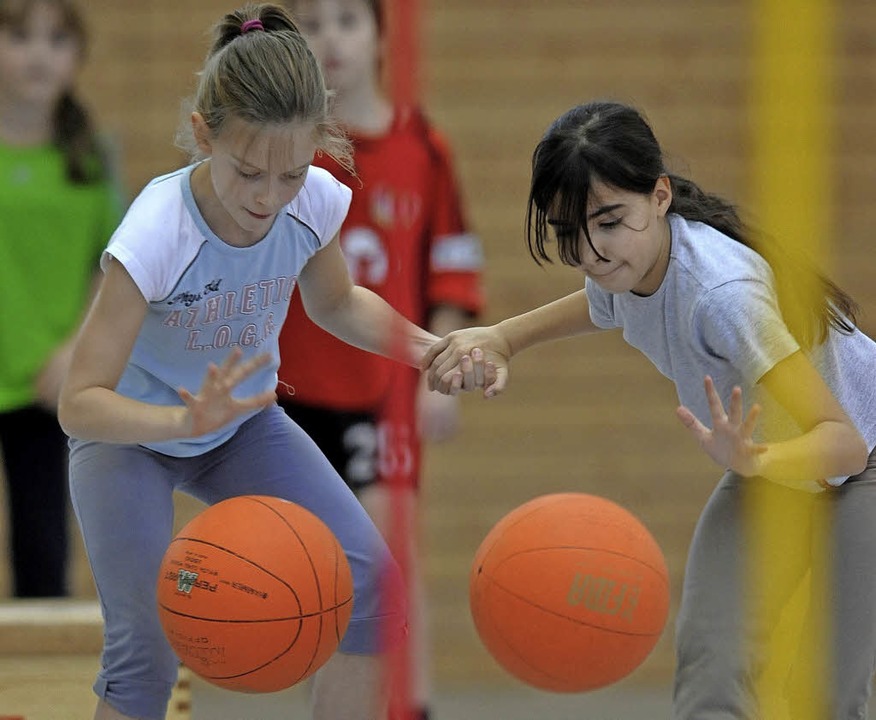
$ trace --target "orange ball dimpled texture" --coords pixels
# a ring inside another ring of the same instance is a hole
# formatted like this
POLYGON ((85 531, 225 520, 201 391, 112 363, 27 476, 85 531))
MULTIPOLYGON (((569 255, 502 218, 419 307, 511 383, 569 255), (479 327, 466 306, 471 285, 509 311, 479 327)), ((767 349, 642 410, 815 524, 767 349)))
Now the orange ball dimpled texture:
POLYGON ((277 691, 291 686, 313 674, 335 652, 349 624, 353 603, 353 582, 347 559, 336 537, 318 517, 298 505, 274 497, 249 495, 228 499, 205 509, 180 530, 165 553, 159 574, 157 592, 159 616, 166 636, 183 664, 209 682, 226 689, 256 693, 277 691))
POLYGON ((659 639, 668 617, 669 583, 664 554, 648 530, 633 514, 608 499, 580 493, 562 493, 540 496, 513 510, 494 526, 477 550, 470 575, 470 605, 475 627, 485 647, 500 665, 521 681, 537 688, 558 692, 582 692, 605 687, 627 676, 645 660, 659 639))

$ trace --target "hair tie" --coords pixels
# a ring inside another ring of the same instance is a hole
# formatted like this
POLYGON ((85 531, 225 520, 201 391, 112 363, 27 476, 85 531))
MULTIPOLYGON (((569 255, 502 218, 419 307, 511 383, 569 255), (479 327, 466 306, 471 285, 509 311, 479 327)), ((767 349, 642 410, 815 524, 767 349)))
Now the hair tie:
POLYGON ((241 26, 240 34, 244 34, 252 30, 257 30, 264 31, 265 29, 263 24, 260 19, 252 19, 244 22, 241 26))

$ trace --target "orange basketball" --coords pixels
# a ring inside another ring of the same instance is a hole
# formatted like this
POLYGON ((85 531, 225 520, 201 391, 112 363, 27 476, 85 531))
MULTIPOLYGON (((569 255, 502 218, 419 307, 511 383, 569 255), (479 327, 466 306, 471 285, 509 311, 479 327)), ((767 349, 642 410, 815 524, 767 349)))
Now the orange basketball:
POLYGON ((157 592, 159 617, 168 640, 183 663, 201 677, 218 686, 244 692, 271 692, 289 687, 314 673, 335 651, 346 630, 353 606, 351 571, 340 544, 326 525, 314 514, 293 503, 266 496, 241 496, 218 503, 201 512, 176 535, 166 552, 160 569, 157 592))
POLYGON ((559 692, 580 692, 604 687, 628 675, 643 662, 659 639, 668 615, 669 585, 664 555, 650 533, 635 516, 610 500, 586 494, 567 493, 541 496, 513 510, 493 527, 476 553, 470 577, 470 605, 477 632, 491 655, 512 675, 537 688, 559 692))

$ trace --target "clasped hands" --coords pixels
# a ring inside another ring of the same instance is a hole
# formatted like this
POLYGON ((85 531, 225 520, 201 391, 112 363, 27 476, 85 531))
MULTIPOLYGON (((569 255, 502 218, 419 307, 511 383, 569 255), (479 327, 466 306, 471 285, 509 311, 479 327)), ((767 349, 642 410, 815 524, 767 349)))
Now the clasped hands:
POLYGON ((504 390, 507 383, 511 351, 510 345, 495 327, 476 327, 452 332, 431 346, 422 357, 420 366, 425 375, 429 389, 447 395, 455 395, 461 392, 482 389, 484 398, 494 397, 504 390))

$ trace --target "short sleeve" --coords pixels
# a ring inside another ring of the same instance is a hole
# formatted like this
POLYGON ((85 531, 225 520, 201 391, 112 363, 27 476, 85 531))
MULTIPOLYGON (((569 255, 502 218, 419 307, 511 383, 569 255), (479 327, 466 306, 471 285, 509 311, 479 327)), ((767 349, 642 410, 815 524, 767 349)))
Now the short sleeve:
POLYGON ((195 256, 204 239, 186 208, 185 197, 189 167, 152 180, 132 202, 112 237, 101 259, 101 266, 105 271, 109 255, 121 262, 147 301, 152 302, 164 299, 174 286, 182 273, 195 256))
POLYGON ((160 298, 161 294, 152 280, 148 270, 139 260, 126 241, 115 236, 102 255, 100 265, 102 270, 106 272, 110 259, 114 258, 122 264, 147 301, 151 302, 160 298))
POLYGON ((751 383, 756 384, 773 366, 801 349, 783 321, 776 297, 769 285, 759 280, 736 280, 722 285, 706 293, 696 309, 694 316, 694 331, 707 353, 725 360, 733 366, 751 383))
POLYGON ((321 247, 331 241, 338 233, 348 212, 353 192, 324 169, 312 166, 309 170, 304 186, 290 204, 290 211, 314 232, 321 247))
POLYGON ((598 327, 602 329, 610 329, 619 327, 615 319, 614 307, 611 293, 609 293, 602 289, 594 282, 588 278, 585 281, 585 291, 588 301, 590 317, 591 321, 598 327))
POLYGON ((141 210, 141 204, 135 201, 112 236, 101 258, 101 268, 106 271, 110 257, 114 258, 122 264, 147 301, 151 302, 162 298, 166 293, 163 287, 162 279, 168 275, 169 258, 175 257, 174 247, 167 245, 172 235, 156 226, 155 219, 150 217, 145 218, 141 210))

